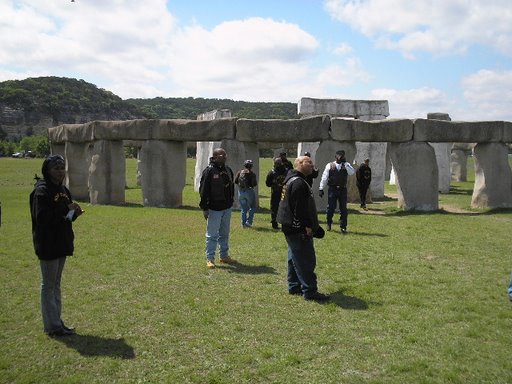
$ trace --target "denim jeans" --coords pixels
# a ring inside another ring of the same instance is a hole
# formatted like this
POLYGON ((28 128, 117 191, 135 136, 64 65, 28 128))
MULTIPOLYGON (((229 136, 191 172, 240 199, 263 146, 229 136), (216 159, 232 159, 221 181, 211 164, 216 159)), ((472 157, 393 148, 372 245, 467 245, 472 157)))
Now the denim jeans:
POLYGON ((239 190, 239 200, 241 208, 241 213, 242 227, 247 225, 251 226, 253 224, 253 220, 255 211, 255 206, 256 200, 255 193, 254 189, 250 188, 251 189, 239 190))
POLYGON ((317 291, 317 277, 314 272, 316 265, 316 257, 313 239, 312 237, 308 237, 303 234, 291 234, 285 236, 288 246, 288 274, 287 278, 288 282, 288 290, 291 292, 296 292, 300 289, 305 297, 317 291))
POLYGON ((40 264, 42 276, 41 291, 41 308, 44 327, 44 332, 52 332, 62 327, 61 312, 62 305, 61 302, 61 278, 66 259, 66 256, 51 260, 40 260, 40 264))
POLYGON ((206 235, 206 258, 211 261, 214 261, 217 244, 219 245, 219 254, 221 258, 228 256, 229 248, 229 236, 231 216, 232 208, 219 211, 211 210, 208 211, 208 215, 206 235))
POLYGON ((331 225, 333 221, 333 218, 337 203, 339 203, 340 217, 340 228, 346 228, 348 223, 347 196, 347 188, 328 187, 328 196, 327 219, 327 224, 331 225))

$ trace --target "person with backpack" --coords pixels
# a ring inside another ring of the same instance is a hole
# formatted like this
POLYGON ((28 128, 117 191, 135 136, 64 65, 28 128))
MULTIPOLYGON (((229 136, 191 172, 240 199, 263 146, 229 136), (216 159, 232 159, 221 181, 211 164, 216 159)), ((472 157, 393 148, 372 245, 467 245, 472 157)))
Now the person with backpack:
POLYGON ((254 215, 256 208, 256 197, 254 189, 257 185, 257 180, 256 175, 252 170, 253 164, 253 160, 246 160, 244 163, 244 168, 238 171, 234 181, 239 187, 238 197, 241 208, 241 214, 242 228, 250 228, 253 223, 254 215))
POLYGON ((199 189, 200 197, 199 205, 203 212, 203 216, 207 220, 206 239, 206 250, 207 268, 215 268, 215 254, 218 245, 219 249, 220 262, 226 264, 235 264, 238 262, 229 256, 229 237, 231 216, 234 199, 234 191, 233 172, 226 164, 227 155, 224 149, 220 148, 213 149, 212 161, 203 171, 201 176, 199 189))
POLYGON ((65 176, 65 159, 59 155, 52 155, 45 159, 42 166, 43 180, 37 177, 34 189, 30 195, 30 207, 32 226, 32 232, 34 248, 40 264, 42 278, 41 291, 41 308, 44 328, 44 332, 51 337, 57 337, 75 335, 75 330, 65 325, 61 317, 62 308, 61 279, 67 256, 72 256, 74 251, 74 235, 71 223, 84 212, 78 204, 73 202, 70 192, 63 184, 65 176))
POLYGON ((281 199, 281 194, 284 183, 285 178, 289 170, 284 166, 281 158, 277 156, 274 160, 273 168, 269 171, 266 177, 266 186, 271 188, 271 197, 270 201, 271 217, 272 229, 278 229, 279 227, 276 219, 279 203, 281 199))
POLYGON ((312 191, 305 178, 312 172, 314 167, 311 158, 307 156, 299 156, 295 161, 293 170, 288 172, 283 189, 282 198, 279 204, 278 215, 278 221, 282 226, 282 230, 288 245, 288 271, 287 278, 289 295, 302 295, 305 300, 311 300, 319 302, 325 302, 329 300, 329 296, 318 292, 317 277, 315 273, 316 263, 316 256, 313 237, 322 238, 325 233, 318 223, 316 206, 312 191))
POLYGON ((328 186, 327 226, 327 230, 330 231, 332 227, 333 218, 336 206, 339 202, 340 218, 340 227, 342 235, 347 233, 348 216, 347 203, 347 184, 348 176, 354 175, 355 171, 351 164, 346 161, 345 156, 345 151, 340 150, 335 153, 335 161, 327 164, 322 175, 319 188, 319 196, 324 197, 324 186, 328 186))

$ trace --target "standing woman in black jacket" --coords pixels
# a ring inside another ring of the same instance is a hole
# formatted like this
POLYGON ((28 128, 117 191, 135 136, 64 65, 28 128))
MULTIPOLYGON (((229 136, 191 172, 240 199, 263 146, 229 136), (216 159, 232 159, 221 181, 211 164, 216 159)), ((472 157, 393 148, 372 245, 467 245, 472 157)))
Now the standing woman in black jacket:
POLYGON ((65 159, 59 155, 52 155, 45 159, 42 166, 43 179, 38 179, 30 196, 30 204, 32 223, 32 233, 35 252, 39 259, 42 277, 41 290, 41 308, 44 327, 44 331, 50 336, 64 336, 76 334, 74 329, 67 327, 61 319, 61 279, 66 257, 73 255, 74 245, 74 234, 72 228, 72 222, 83 213, 79 205, 72 200, 69 190, 62 184, 65 177, 65 159))

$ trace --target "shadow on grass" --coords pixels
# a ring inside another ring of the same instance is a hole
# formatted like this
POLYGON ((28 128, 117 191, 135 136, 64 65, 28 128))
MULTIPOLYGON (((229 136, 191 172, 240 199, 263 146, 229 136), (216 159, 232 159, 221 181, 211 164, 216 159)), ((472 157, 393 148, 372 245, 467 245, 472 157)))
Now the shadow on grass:
POLYGON ((102 337, 76 334, 76 335, 58 338, 54 339, 65 344, 70 348, 74 349, 83 356, 105 356, 124 359, 131 359, 135 358, 134 348, 126 343, 123 338, 119 339, 104 338, 102 337))
POLYGON ((469 196, 473 194, 473 190, 472 189, 460 188, 453 186, 451 186, 449 192, 450 194, 459 195, 465 195, 469 196))
POLYGON ((278 274, 275 268, 269 266, 261 265, 257 266, 251 265, 247 265, 237 262, 239 263, 228 265, 217 265, 217 268, 224 269, 231 273, 237 273, 254 275, 265 274, 274 274, 274 275, 278 274))
POLYGON ((345 295, 340 291, 338 291, 330 294, 331 299, 330 301, 334 303, 340 307, 344 309, 361 310, 368 310, 368 303, 363 300, 356 297, 345 295))

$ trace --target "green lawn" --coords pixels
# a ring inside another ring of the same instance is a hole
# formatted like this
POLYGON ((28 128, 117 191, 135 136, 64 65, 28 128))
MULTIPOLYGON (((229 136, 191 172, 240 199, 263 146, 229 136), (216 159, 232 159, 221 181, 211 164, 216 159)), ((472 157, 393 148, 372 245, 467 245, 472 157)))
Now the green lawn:
MULTIPOLYGON (((231 256, 241 261, 239 265, 207 270, 204 258, 205 221, 197 208, 198 196, 192 185, 194 161, 189 159, 183 209, 144 208, 140 189, 135 186, 135 160, 127 160, 127 206, 93 206, 83 202, 86 213, 74 223, 76 255, 68 260, 63 277, 63 319, 78 328, 78 336, 53 340, 43 334, 39 306, 40 271, 31 243, 28 198, 36 171, 40 174, 41 159, 0 159, 0 201, 2 205, 2 225, 0 229, 0 383, 479 383, 512 383, 512 304, 507 300, 506 289, 512 267, 512 210, 470 210, 472 182, 456 183, 451 194, 440 196, 440 206, 458 208, 456 214, 447 209, 434 213, 416 214, 399 211, 393 198, 373 203, 367 213, 360 212, 357 205, 350 204, 349 235, 343 236, 335 230, 316 242, 320 291, 332 294, 333 302, 322 305, 286 294, 286 246, 283 235, 270 229, 269 191, 264 185, 264 177, 271 165, 270 159, 261 159, 260 194, 261 212, 256 214, 254 229, 241 230, 238 212, 234 212, 231 236, 231 256)), ((386 185, 386 193, 394 193, 395 187, 386 185)))

